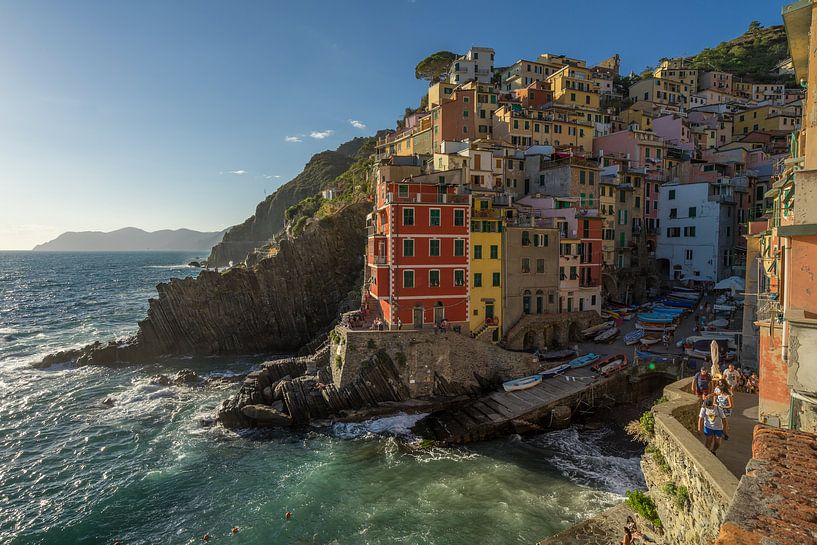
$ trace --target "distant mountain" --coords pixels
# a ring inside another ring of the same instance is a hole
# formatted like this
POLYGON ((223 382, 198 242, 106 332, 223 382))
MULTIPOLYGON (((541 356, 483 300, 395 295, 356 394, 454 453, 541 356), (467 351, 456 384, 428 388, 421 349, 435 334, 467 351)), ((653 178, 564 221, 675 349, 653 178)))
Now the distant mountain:
POLYGON ((167 230, 148 232, 131 226, 110 232, 91 231, 77 232, 65 232, 53 240, 36 246, 32 251, 167 251, 174 250, 207 251, 222 240, 224 232, 201 232, 187 229, 167 230))

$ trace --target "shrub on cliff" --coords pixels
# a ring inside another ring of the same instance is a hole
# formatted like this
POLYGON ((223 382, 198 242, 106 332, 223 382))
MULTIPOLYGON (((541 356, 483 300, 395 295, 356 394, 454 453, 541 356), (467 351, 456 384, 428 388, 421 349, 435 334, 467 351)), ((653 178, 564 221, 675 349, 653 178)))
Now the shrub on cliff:
POLYGON ((662 528, 662 523, 659 517, 654 501, 642 491, 626 491, 626 498, 625 502, 628 507, 635 512, 651 523, 657 528, 662 528))
POLYGON ((443 75, 447 74, 449 68, 451 64, 458 55, 449 51, 438 51, 421 60, 415 67, 415 77, 418 79, 424 79, 430 81, 439 81, 443 75))

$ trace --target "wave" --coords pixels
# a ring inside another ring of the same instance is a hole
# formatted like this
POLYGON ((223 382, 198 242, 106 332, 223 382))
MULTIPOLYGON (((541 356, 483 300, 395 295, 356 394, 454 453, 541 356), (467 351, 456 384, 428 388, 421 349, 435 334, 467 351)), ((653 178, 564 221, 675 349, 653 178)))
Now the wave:
POLYGON ((338 438, 347 439, 354 439, 374 436, 377 435, 388 435, 397 436, 406 439, 414 439, 411 429, 417 421, 427 415, 427 413, 413 414, 400 413, 392 416, 368 420, 360 423, 337 423, 332 426, 332 434, 338 438))
POLYGON ((586 486, 599 486, 618 495, 623 495, 627 490, 642 489, 646 486, 640 467, 640 457, 623 446, 615 444, 618 438, 613 429, 587 430, 572 427, 562 430, 554 431, 537 436, 529 441, 532 445, 548 450, 548 462, 574 483, 586 486))
POLYGON ((173 265, 145 265, 142 267, 149 269, 163 269, 167 270, 182 269, 189 269, 198 268, 188 265, 190 264, 175 264, 173 265))

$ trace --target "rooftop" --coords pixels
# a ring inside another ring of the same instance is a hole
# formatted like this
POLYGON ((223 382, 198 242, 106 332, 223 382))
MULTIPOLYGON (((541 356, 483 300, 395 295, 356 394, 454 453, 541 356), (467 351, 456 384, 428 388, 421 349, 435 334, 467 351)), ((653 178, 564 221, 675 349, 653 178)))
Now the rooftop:
POLYGON ((788 544, 807 545, 817 544, 817 435, 758 425, 755 429, 751 459, 741 480, 731 506, 722 525, 716 545, 784 545, 788 544))

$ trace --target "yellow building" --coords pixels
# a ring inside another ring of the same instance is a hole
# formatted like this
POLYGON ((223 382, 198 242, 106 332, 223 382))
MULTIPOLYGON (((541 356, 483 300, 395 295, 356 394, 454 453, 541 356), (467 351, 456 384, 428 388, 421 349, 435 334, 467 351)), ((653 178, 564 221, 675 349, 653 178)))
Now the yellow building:
POLYGON ((429 155, 432 154, 432 119, 431 115, 426 115, 417 121, 416 125, 394 133, 388 134, 376 142, 376 151, 379 157, 383 158, 391 156, 429 155))
POLYGON ((668 79, 687 85, 691 92, 695 92, 697 90, 699 78, 699 70, 692 68, 688 60, 681 58, 674 59, 664 59, 661 63, 654 71, 653 75, 657 78, 668 79))
POLYGON ((533 145, 551 145, 559 147, 571 146, 592 151, 594 132, 594 125, 586 119, 583 113, 574 109, 555 106, 545 109, 525 108, 518 104, 505 103, 496 110, 494 117, 493 135, 495 139, 504 141, 516 147, 525 147, 533 145))
POLYGON ((547 77, 546 81, 550 83, 554 96, 554 100, 557 104, 570 105, 589 110, 598 110, 600 97, 597 83, 593 79, 593 70, 583 66, 567 65, 547 77))
POLYGON ((690 98, 696 91, 696 87, 685 83, 663 78, 650 77, 638 81, 631 86, 629 92, 629 98, 636 100, 642 100, 662 104, 681 107, 686 107, 690 98))
POLYGON ((499 342, 502 323, 503 294, 502 283, 502 236, 505 206, 494 206, 498 202, 493 192, 473 194, 472 221, 471 225, 469 267, 471 276, 470 297, 470 331, 479 339, 494 342, 499 342))
POLYGON ((783 130, 793 132, 799 125, 802 109, 799 103, 783 106, 775 105, 765 105, 734 114, 733 134, 737 135, 746 134, 753 131, 776 131, 783 130))

